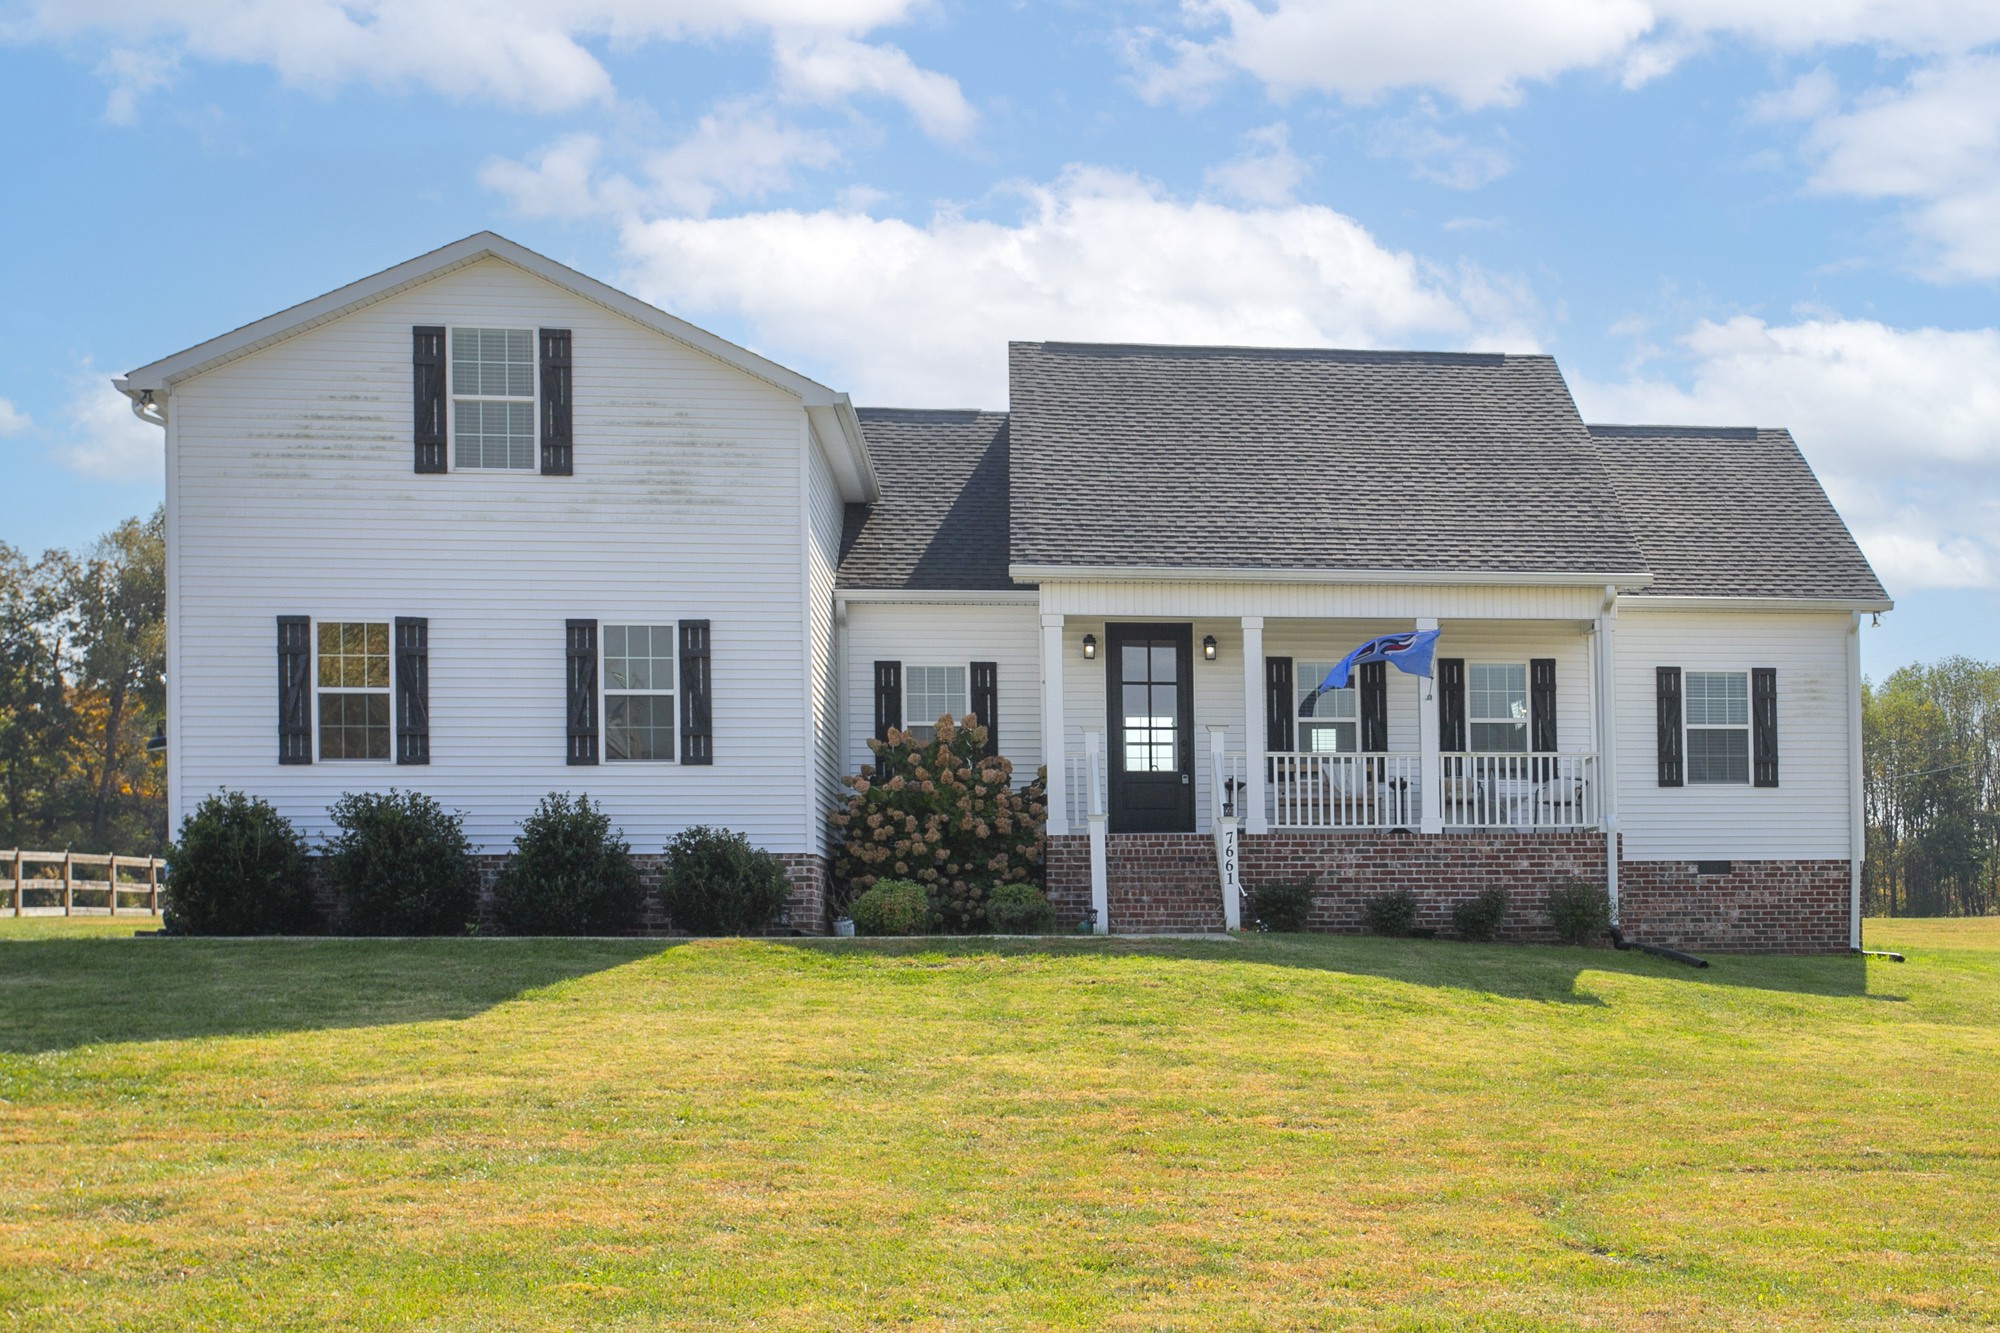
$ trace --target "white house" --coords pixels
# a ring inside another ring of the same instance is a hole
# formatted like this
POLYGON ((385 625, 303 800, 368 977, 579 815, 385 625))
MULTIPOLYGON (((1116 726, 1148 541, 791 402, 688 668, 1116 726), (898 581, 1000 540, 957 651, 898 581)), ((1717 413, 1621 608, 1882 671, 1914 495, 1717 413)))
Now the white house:
POLYGON ((220 786, 264 795, 311 834, 345 790, 419 787, 462 812, 476 845, 497 857, 542 793, 588 791, 646 853, 692 823, 725 824, 786 857, 795 877, 794 923, 823 926, 829 809, 884 728, 976 712, 1023 777, 1047 763, 1050 894, 1067 917, 1111 929, 1211 929, 1237 920, 1235 884, 1317 876, 1316 925, 1351 929, 1368 894, 1408 885, 1432 919, 1489 882, 1516 893, 1518 934, 1534 935, 1536 897, 1567 876, 1608 883, 1628 933, 1708 948, 1830 950, 1856 941, 1861 823, 1857 622, 1891 603, 1784 431, 1584 425, 1552 360, 1539 356, 1014 343, 1008 412, 855 410, 845 396, 487 232, 133 371, 115 383, 167 439, 169 778, 175 820, 220 786), (1346 690, 1319 690, 1328 666, 1371 635, 1439 628, 1433 677, 1365 666, 1346 690))

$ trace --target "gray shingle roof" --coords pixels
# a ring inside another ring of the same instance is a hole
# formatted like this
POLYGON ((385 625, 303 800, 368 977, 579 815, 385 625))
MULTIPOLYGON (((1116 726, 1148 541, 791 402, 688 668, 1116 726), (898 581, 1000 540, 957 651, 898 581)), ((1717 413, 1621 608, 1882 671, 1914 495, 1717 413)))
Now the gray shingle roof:
POLYGON ((989 589, 1018 587, 1008 575, 1008 414, 984 411, 863 409, 857 411, 876 471, 882 497, 872 505, 848 505, 837 581, 843 587, 877 589, 989 589))
POLYGON ((1553 360, 1546 356, 1018 343, 1010 345, 1012 560, 1016 565, 1574 573, 1637 573, 1645 564, 1620 515, 1607 477, 1553 360))
POLYGON ((1589 428, 1625 514, 1655 579, 1643 595, 1693 595, 1886 600, 1884 589, 1787 431, 1663 426, 1593 426, 1589 428))

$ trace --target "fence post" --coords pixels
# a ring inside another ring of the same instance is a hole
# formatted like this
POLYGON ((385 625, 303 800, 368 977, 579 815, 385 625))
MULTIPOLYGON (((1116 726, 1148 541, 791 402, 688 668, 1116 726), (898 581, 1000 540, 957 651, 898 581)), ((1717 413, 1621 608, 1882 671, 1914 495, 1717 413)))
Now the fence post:
POLYGON ((71 852, 66 848, 61 861, 63 913, 66 917, 73 914, 73 882, 72 877, 73 865, 71 852))
POLYGON ((107 860, 107 903, 109 916, 115 918, 117 912, 118 888, 118 857, 113 853, 107 860))
POLYGON ((147 883, 149 910, 152 915, 159 915, 159 883, 158 876, 159 858, 149 856, 147 863, 147 883))
POLYGON ((25 888, 23 878, 23 860, 21 852, 18 848, 13 851, 12 862, 12 872, 14 891, 14 914, 18 917, 23 916, 25 888))

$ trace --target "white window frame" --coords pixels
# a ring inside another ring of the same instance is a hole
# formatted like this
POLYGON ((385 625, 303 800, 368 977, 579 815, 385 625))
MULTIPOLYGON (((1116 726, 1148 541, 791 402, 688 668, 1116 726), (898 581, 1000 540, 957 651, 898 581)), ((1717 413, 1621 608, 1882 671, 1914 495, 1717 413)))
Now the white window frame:
POLYGON ((460 394, 457 387, 453 341, 460 331, 497 332, 519 331, 516 325, 447 325, 443 355, 446 390, 446 465, 449 472, 506 476, 539 473, 540 427, 540 365, 539 328, 531 326, 525 330, 529 334, 531 394, 526 398, 508 395, 460 394), (525 467, 461 466, 457 460, 457 426, 458 404, 461 400, 471 402, 529 403, 531 426, 529 461, 525 467))
POLYGON ((1299 659, 1294 674, 1293 697, 1291 703, 1294 742, 1300 753, 1339 754, 1360 753, 1361 729, 1358 669, 1351 669, 1348 685, 1342 689, 1324 694, 1321 698, 1341 697, 1352 701, 1353 711, 1350 716, 1322 716, 1317 714, 1309 720, 1301 716, 1298 710, 1305 697, 1339 660, 1338 656, 1321 661, 1299 659), (1353 750, 1315 750, 1307 742, 1307 729, 1316 730, 1328 723, 1351 726, 1356 743, 1353 750))
POLYGON ((636 615, 621 615, 598 618, 598 637, 597 688, 602 762, 609 765, 644 767, 680 763, 684 719, 680 704, 683 685, 680 658, 681 629, 679 618, 636 615), (607 661, 608 630, 615 626, 621 628, 643 627, 669 629, 671 636, 674 687, 668 690, 652 690, 610 689, 607 661), (611 753, 609 700, 615 694, 621 696, 667 697, 673 701, 674 743, 671 754, 664 758, 642 759, 614 758, 611 753))
POLYGON ((904 732, 923 743, 933 739, 937 717, 933 716, 920 720, 913 717, 910 705, 911 679, 916 670, 957 670, 961 672, 963 709, 950 712, 955 723, 971 712, 971 668, 969 662, 911 662, 906 660, 901 667, 901 707, 904 732), (931 730, 930 736, 920 736, 916 734, 919 727, 931 730))
POLYGON ((1466 704, 1466 745, 1468 754, 1525 755, 1533 754, 1534 728, 1534 691, 1531 666, 1528 662, 1516 660, 1467 661, 1465 686, 1466 704), (1475 717, 1472 708, 1473 691, 1472 678, 1474 670, 1481 667, 1517 667, 1522 671, 1523 687, 1523 714, 1518 718, 1475 717), (1522 747, 1517 750, 1479 750, 1473 747, 1473 727, 1480 725, 1520 725, 1522 729, 1522 747))
POLYGON ((395 616, 374 612, 310 617, 309 624, 311 655, 310 663, 312 750, 315 762, 343 765, 393 765, 396 757, 395 693, 397 682, 397 657, 395 637, 395 616), (383 624, 387 631, 389 682, 386 687, 321 686, 319 682, 319 629, 323 624, 383 624), (389 742, 387 752, 382 758, 327 757, 322 750, 321 697, 323 692, 350 694, 383 694, 388 701, 388 720, 389 742))
POLYGON ((1683 785, 1707 787, 1747 787, 1752 785, 1755 769, 1751 673, 1748 669, 1703 667, 1699 668, 1683 667, 1681 704, 1683 785), (1694 723, 1690 721, 1690 683, 1693 676, 1735 676, 1743 683, 1744 721, 1740 724, 1694 723), (1696 731, 1711 732, 1740 731, 1744 737, 1744 776, 1740 779, 1694 779, 1691 737, 1696 731))

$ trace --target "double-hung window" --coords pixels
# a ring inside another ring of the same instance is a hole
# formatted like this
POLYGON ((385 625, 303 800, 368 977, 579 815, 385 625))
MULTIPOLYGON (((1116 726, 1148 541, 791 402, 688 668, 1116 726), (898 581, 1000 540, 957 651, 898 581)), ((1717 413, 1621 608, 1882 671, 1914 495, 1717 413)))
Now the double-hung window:
POLYGON ((1529 699, 1527 666, 1521 663, 1472 663, 1466 668, 1466 688, 1468 744, 1472 753, 1526 753, 1529 747, 1529 699))
POLYGON ((928 742, 934 738, 938 719, 948 716, 957 721, 969 713, 967 667, 963 665, 906 665, 904 669, 904 718, 907 732, 918 741, 928 742))
POLYGON ((1297 701, 1296 738, 1301 751, 1315 753, 1353 753, 1358 751, 1358 691, 1351 671, 1349 686, 1336 690, 1321 690, 1320 686, 1335 663, 1329 662, 1300 662, 1295 674, 1297 701))
POLYGON ((603 630, 605 756, 608 761, 676 761, 676 624, 605 624, 603 630))
POLYGON ((1685 673, 1686 779, 1689 784, 1747 784, 1750 780, 1750 728, 1749 677, 1747 672, 1689 671, 1685 673))
POLYGON ((536 466, 536 377, 535 338, 533 329, 451 328, 450 333, 450 383, 455 469, 524 470, 536 466))
POLYGON ((324 621, 316 623, 316 669, 319 754, 322 760, 387 760, 391 757, 390 694, 391 679, 389 623, 385 622, 324 621))

